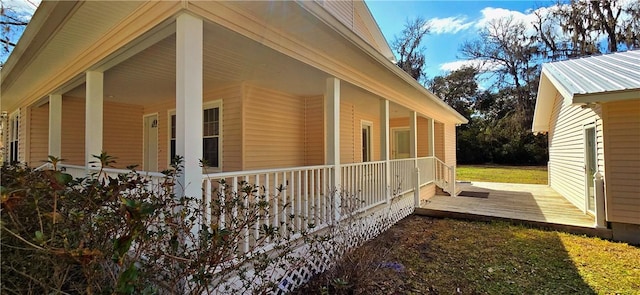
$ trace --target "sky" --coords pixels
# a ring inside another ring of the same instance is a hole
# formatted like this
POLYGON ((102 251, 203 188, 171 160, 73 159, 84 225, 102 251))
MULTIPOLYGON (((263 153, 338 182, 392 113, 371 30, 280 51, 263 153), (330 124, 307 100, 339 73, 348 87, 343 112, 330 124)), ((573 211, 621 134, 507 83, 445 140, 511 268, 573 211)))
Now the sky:
POLYGON ((479 30, 491 19, 510 15, 515 18, 524 20, 531 19, 534 10, 554 5, 556 1, 547 1, 543 0, 533 1, 440 1, 423 0, 405 1, 381 0, 365 0, 387 41, 391 44, 396 36, 400 34, 407 20, 421 17, 429 22, 431 26, 431 32, 426 37, 423 43, 425 49, 427 77, 432 78, 437 75, 443 75, 450 71, 458 68, 462 65, 468 63, 459 52, 459 48, 463 41, 477 39, 479 30))

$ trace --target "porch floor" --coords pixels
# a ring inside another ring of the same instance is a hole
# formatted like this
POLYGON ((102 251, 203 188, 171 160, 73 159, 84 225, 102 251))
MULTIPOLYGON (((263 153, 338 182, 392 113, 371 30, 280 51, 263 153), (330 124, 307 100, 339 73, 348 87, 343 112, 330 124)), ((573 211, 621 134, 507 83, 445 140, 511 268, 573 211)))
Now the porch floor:
POLYGON ((455 218, 487 221, 492 220, 502 220, 574 233, 583 234, 605 238, 611 238, 611 231, 607 229, 595 228, 595 219, 591 216, 584 213, 547 185, 476 182, 456 184, 459 191, 483 192, 490 193, 487 198, 437 195, 422 202, 420 208, 416 208, 415 214, 444 218, 455 218))

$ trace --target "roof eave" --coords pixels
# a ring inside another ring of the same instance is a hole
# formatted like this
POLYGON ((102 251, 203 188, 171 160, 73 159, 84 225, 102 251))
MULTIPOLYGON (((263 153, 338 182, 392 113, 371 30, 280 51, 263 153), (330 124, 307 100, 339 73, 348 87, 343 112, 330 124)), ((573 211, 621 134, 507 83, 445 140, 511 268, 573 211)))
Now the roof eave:
POLYGON ((354 32, 334 17, 329 14, 324 8, 314 1, 298 1, 300 6, 322 20, 328 25, 341 34, 354 45, 361 49, 378 62, 393 73, 399 78, 413 87, 452 115, 455 124, 467 124, 468 120, 445 102, 429 91, 412 77, 397 66, 369 44, 360 38, 356 36, 354 32))

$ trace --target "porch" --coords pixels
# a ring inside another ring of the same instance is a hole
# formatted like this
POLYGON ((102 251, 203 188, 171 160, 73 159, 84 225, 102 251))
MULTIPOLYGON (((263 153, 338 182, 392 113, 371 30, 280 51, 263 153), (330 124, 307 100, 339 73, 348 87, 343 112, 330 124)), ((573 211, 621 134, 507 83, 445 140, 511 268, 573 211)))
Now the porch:
POLYGON ((456 197, 437 195, 421 202, 420 207, 416 209, 415 214, 443 218, 454 218, 486 221, 499 220, 579 234, 583 234, 605 238, 611 238, 611 230, 597 227, 594 217, 585 213, 577 208, 547 185, 500 183, 478 182, 457 183, 457 191, 463 191, 477 193, 475 197, 460 196, 456 197))

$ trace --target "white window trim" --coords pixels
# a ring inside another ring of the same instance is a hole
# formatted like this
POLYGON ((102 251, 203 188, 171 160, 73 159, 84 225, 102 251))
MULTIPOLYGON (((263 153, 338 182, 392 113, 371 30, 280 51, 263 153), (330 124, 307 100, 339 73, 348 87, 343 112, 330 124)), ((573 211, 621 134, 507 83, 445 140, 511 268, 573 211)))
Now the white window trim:
POLYGON ((20 128, 21 123, 20 120, 20 108, 9 115, 8 142, 7 147, 7 162, 20 161, 20 128), (14 142, 16 142, 16 159, 12 159, 13 153, 12 147, 14 142))
MULTIPOLYGON (((373 161, 374 150, 373 143, 373 133, 374 125, 372 121, 362 120, 360 122, 360 133, 365 127, 369 127, 368 149, 368 154, 369 162, 373 161)), ((366 162, 365 161, 363 157, 362 162, 366 162)), ((362 139, 361 141, 361 146, 362 144, 362 139)))
MULTIPOLYGON (((223 170, 223 136, 223 104, 221 99, 210 101, 203 103, 202 111, 207 109, 214 108, 219 108, 219 123, 218 146, 218 158, 219 167, 206 167, 206 172, 222 172, 223 170)), ((176 114, 176 108, 167 110, 167 120, 168 124, 167 131, 167 162, 170 167, 171 161, 171 139, 172 141, 171 132, 171 117, 176 114)), ((204 139, 204 135, 200 137, 204 139)))

